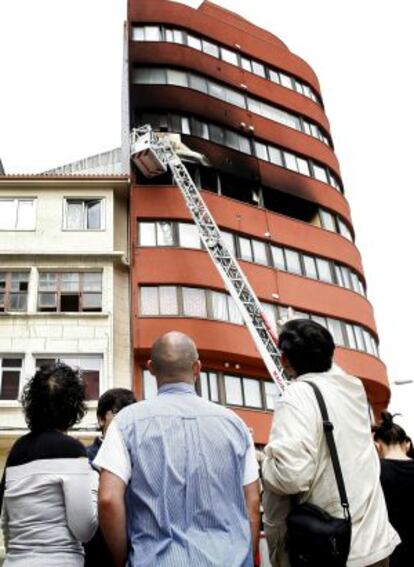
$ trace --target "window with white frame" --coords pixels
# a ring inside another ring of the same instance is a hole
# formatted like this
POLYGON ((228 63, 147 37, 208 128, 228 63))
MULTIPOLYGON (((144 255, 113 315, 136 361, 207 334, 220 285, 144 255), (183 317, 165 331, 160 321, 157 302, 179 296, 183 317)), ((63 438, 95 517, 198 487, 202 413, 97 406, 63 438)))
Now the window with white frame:
POLYGON ((0 400, 7 400, 9 401, 18 400, 19 396, 20 384, 22 375, 23 357, 12 355, 0 355, 0 400))
POLYGON ((143 398, 146 400, 152 399, 156 397, 158 389, 156 380, 155 376, 151 374, 151 372, 147 369, 142 369, 143 398))
POLYGON ((196 383, 196 387, 198 392, 200 396, 210 401, 218 403, 219 401, 218 375, 216 372, 208 371, 202 371, 196 383))
POLYGON ((0 230, 8 230, 12 231, 19 230, 35 230, 36 203, 36 199, 30 198, 0 198, 0 230))
POLYGON ((35 363, 37 368, 54 365, 58 362, 64 363, 79 373, 84 385, 85 391, 85 396, 87 401, 93 401, 99 399, 101 388, 102 364, 102 355, 82 355, 58 354, 56 355, 44 355, 36 357, 35 363))
POLYGON ((64 228, 68 230, 100 230, 104 228, 104 199, 100 198, 94 199, 78 199, 66 198, 64 201, 64 228))
POLYGON ((263 407, 263 403, 261 389, 261 381, 256 379, 230 375, 225 374, 224 377, 224 381, 226 397, 226 402, 231 405, 243 406, 261 409, 263 407))
POLYGON ((39 275, 38 302, 38 310, 44 312, 102 312, 102 272, 45 272, 41 271, 39 275))
POLYGON ((29 284, 30 273, 28 270, 23 272, 0 272, 0 312, 23 312, 27 311, 28 288, 29 284))

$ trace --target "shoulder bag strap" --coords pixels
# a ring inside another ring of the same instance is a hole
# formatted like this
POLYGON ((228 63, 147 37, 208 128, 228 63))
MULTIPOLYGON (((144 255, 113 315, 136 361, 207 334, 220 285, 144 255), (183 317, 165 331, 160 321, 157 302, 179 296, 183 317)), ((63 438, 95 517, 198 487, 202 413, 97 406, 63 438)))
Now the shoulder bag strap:
POLYGON ((320 389, 315 383, 308 381, 303 381, 310 385, 314 391, 321 413, 324 431, 333 466, 342 506, 344 510, 345 517, 350 520, 349 502, 347 496, 338 454, 333 434, 334 427, 332 422, 330 421, 326 405, 320 389))

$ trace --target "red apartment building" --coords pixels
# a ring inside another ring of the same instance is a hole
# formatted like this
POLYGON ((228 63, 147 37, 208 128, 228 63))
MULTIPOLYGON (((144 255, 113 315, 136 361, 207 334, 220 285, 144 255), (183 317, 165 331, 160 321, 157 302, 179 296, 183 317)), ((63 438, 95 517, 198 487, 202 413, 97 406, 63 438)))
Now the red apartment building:
MULTIPOLYGON (((129 0, 128 28, 129 38, 129 96, 131 128, 149 122, 156 131, 179 133, 184 144, 207 157, 209 165, 187 164, 218 224, 264 306, 275 322, 285 315, 288 305, 300 317, 309 317, 329 327, 337 344, 336 360, 345 370, 363 379, 372 407, 376 412, 385 406, 390 396, 385 366, 378 356, 378 337, 371 303, 366 296, 366 285, 359 251, 355 245, 351 216, 317 77, 308 64, 290 51, 280 39, 230 12, 206 0, 198 10, 167 0, 129 0)), ((147 181, 134 170, 131 191, 133 338, 136 389, 141 397, 152 397, 155 385, 145 366, 153 339, 169 330, 180 330, 195 338, 204 367, 199 386, 201 395, 234 408, 253 429, 256 443, 266 443, 272 414, 274 388, 233 303, 201 243, 179 191, 167 175, 147 181)))

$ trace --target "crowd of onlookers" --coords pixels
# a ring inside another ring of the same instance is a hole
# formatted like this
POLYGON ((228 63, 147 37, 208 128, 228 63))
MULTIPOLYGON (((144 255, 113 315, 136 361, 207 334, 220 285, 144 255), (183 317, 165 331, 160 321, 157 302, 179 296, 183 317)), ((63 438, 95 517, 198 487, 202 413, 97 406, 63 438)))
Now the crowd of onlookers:
POLYGON ((158 382, 158 397, 137 403, 132 392, 125 389, 108 390, 99 400, 96 417, 102 434, 87 448, 67 433, 86 414, 85 396, 81 376, 62 363, 40 368, 24 389, 22 404, 29 432, 16 442, 9 453, 0 487, 0 505, 6 552, 4 567, 133 567, 137 566, 172 567, 251 567, 266 559, 274 567, 387 567, 414 566, 414 521, 410 516, 414 506, 414 464, 412 442, 388 412, 382 412, 380 422, 372 427, 367 396, 360 380, 346 374, 333 363, 335 344, 327 329, 310 320, 287 321, 279 337, 282 364, 291 383, 276 404, 269 441, 258 461, 250 430, 233 411, 196 395, 195 385, 201 366, 195 344, 189 337, 175 331, 165 334, 154 343, 148 365, 158 382), (269 559, 258 555, 260 530, 265 529, 269 559))

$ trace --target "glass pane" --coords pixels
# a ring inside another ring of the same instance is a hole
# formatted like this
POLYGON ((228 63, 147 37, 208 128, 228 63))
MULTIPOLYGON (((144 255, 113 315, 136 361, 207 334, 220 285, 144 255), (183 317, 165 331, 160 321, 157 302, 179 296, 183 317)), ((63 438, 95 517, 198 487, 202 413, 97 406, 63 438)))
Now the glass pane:
POLYGON ((102 291, 102 273, 98 272, 86 272, 82 274, 82 286, 84 291, 90 291, 88 292, 97 291, 102 291))
POLYGON ((242 390, 241 379, 233 376, 225 375, 224 378, 225 382, 226 402, 229 404, 239 405, 242 406, 243 404, 242 390))
POLYGON ((174 245, 173 222, 157 222, 157 246, 170 246, 174 245))
POLYGON ((345 287, 345 283, 343 279, 343 275, 342 273, 341 266, 336 264, 334 266, 335 275, 337 284, 341 286, 341 287, 345 287))
POLYGON ((145 27, 140 27, 134 26, 132 32, 132 40, 135 41, 142 41, 145 39, 144 28, 145 27))
POLYGON ((364 338, 363 337, 362 328, 356 325, 354 325, 354 329, 356 340, 357 345, 357 349, 363 351, 365 350, 364 338))
POLYGON ((280 79, 279 74, 275 71, 270 69, 269 72, 269 77, 271 81, 279 84, 280 83, 280 79))
POLYGON ((11 371, 7 370, 2 372, 1 379, 1 384, 0 399, 5 400, 15 400, 18 398, 19 388, 20 375, 20 371, 11 371))
POLYGON ((57 294, 55 293, 39 293, 39 308, 55 308, 57 304, 57 294))
POLYGON ((247 154, 250 155, 252 154, 252 150, 250 140, 244 136, 238 136, 239 140, 239 151, 247 154))
POLYGON ((332 272, 331 274, 330 264, 328 261, 321 258, 317 258, 316 261, 318 269, 319 277, 320 280, 330 283, 333 283, 332 272))
POLYGON ((293 89, 292 81, 291 77, 283 73, 279 73, 280 78, 281 82, 282 85, 290 89, 293 89))
POLYGON ((336 232, 335 221, 333 215, 327 211, 322 209, 320 209, 320 215, 322 223, 323 228, 324 228, 331 231, 336 232))
POLYGON ((87 225, 87 229, 99 229, 102 227, 101 222, 101 210, 102 200, 97 200, 95 201, 90 201, 86 203, 87 225))
MULTIPOLYGON (((11 284, 10 289, 13 291, 27 291, 28 288, 29 274, 28 272, 12 272, 11 275, 11 284)), ((1 281, 1 276, 0 279, 1 281)))
POLYGON ((17 201, 12 200, 0 199, 0 229, 5 230, 14 230, 16 227, 16 223, 17 201))
POLYGON ((348 227, 347 226, 342 220, 338 219, 339 230, 340 234, 349 240, 353 241, 352 240, 352 235, 348 227))
POLYGON ((275 399, 278 396, 277 391, 276 385, 272 382, 265 382, 264 384, 265 392, 266 408, 270 410, 274 410, 274 405, 275 399))
POLYGON ((318 276, 316 268, 315 258, 311 257, 312 256, 303 255, 303 260, 305 268, 305 274, 306 276, 314 279, 318 279, 318 276))
POLYGON ((66 292, 69 291, 78 292, 80 289, 80 273, 67 273, 63 272, 61 275, 61 290, 66 292))
POLYGON ((355 349, 357 348, 355 336, 353 326, 349 324, 345 324, 346 331, 347 343, 350 348, 355 349))
POLYGON ((188 77, 186 72, 171 69, 167 69, 167 83, 171 85, 187 87, 188 85, 188 77))
POLYGON ((352 289, 352 287, 350 275, 350 270, 346 266, 342 266, 341 269, 343 277, 343 280, 345 284, 345 287, 349 289, 352 289))
POLYGON ((206 94, 208 91, 207 80, 204 78, 198 75, 190 74, 189 79, 189 84, 192 89, 199 91, 206 94))
POLYGON ((284 255, 283 249, 279 247, 275 246, 272 246, 272 252, 273 264, 275 268, 282 270, 286 270, 284 255))
POLYGON ((265 69, 263 65, 253 60, 252 63, 252 71, 257 75, 264 78, 266 76, 265 73, 265 69))
POLYGON ((27 293, 22 292, 24 293, 10 293, 10 310, 13 311, 26 311, 27 309, 27 293))
POLYGON ((241 237, 239 237, 239 239, 240 257, 245 260, 252 261, 253 259, 252 251, 251 246, 251 241, 248 239, 241 237))
POLYGON ((237 54, 234 52, 224 48, 222 48, 221 51, 221 58, 225 61, 229 63, 234 65, 238 65, 238 61, 237 54))
POLYGON ((213 319, 218 320, 228 321, 229 317, 227 303, 227 297, 224 293, 213 291, 211 293, 212 309, 212 313, 213 319))
POLYGON ((360 285, 358 277, 352 270, 350 270, 350 274, 352 289, 358 293, 360 293, 360 285))
POLYGON ((241 58, 241 65, 243 69, 249 71, 250 73, 252 69, 251 62, 249 59, 242 57, 241 58))
POLYGON ((165 315, 178 315, 177 287, 173 286, 160 286, 159 288, 160 314, 165 315))
POLYGON ((239 135, 229 130, 225 130, 225 145, 236 150, 239 150, 239 135))
POLYGON ((4 309, 5 301, 5 293, 1 293, 0 291, 0 306, 3 310, 4 309))
POLYGON ((307 160, 301 158, 297 158, 297 161, 299 172, 304 175, 309 176, 310 176, 310 172, 309 165, 307 160))
POLYGON ((274 164, 279 166, 283 166, 283 164, 282 155, 280 150, 274 147, 268 145, 268 149, 270 162, 274 164))
POLYGON ((243 384, 245 401, 245 405, 251 407, 260 408, 262 407, 262 403, 260 387, 260 383, 258 380, 247 378, 243 378, 243 384))
POLYGON ((206 398, 204 399, 209 399, 208 378, 208 374, 205 372, 200 372, 199 383, 200 393, 201 397, 206 398))
POLYGON ((328 181, 327 172, 325 168, 319 166, 314 163, 313 166, 314 176, 316 179, 326 183, 328 183, 328 181))
POLYGON ((99 385, 100 379, 100 375, 99 371, 88 370, 81 372, 82 382, 83 380, 85 391, 85 397, 87 401, 94 400, 99 400, 100 390, 99 385))
POLYGON ((83 309, 89 309, 100 310, 102 305, 102 294, 100 293, 85 293, 82 295, 82 299, 83 309))
POLYGON ((209 372, 210 395, 210 400, 214 402, 218 402, 219 401, 218 388, 218 377, 216 373, 209 372))
POLYGON ((184 36, 182 31, 180 30, 173 30, 173 40, 175 43, 184 44, 184 36))
POLYGON ((183 247, 199 249, 201 248, 201 243, 199 234, 196 226, 188 223, 179 223, 179 236, 180 246, 183 247))
POLYGON ((298 167, 296 157, 295 155, 285 151, 284 153, 285 163, 287 168, 293 171, 298 171, 298 167))
POLYGON ((35 225, 35 208, 33 200, 18 200, 18 209, 17 228, 23 230, 29 230, 34 229, 35 225))
POLYGON ((147 400, 155 398, 157 395, 157 384, 155 376, 152 375, 149 370, 142 370, 143 382, 143 389, 144 399, 147 400))
POLYGON ((224 240, 225 244, 230 252, 234 255, 235 253, 234 238, 233 234, 226 231, 221 231, 221 235, 223 240, 224 240))
POLYGON ((218 46, 208 41, 204 40, 202 40, 202 48, 203 52, 217 58, 219 58, 219 51, 218 46))
POLYGON ((335 344, 339 346, 343 346, 345 344, 342 329, 342 325, 340 321, 336 319, 331 318, 327 318, 327 320, 328 328, 332 335, 334 339, 335 344))
POLYGON ((312 321, 316 322, 317 323, 326 328, 328 328, 327 323, 325 318, 317 315, 313 315, 312 313, 311 317, 312 321))
POLYGON ((365 330, 363 330, 363 332, 365 343, 366 349, 368 353, 374 355, 375 353, 372 347, 371 335, 365 330))
POLYGON ((235 91, 230 89, 226 89, 226 99, 225 99, 228 103, 232 104, 241 108, 246 108, 246 101, 245 96, 235 91))
POLYGON ((84 204, 83 201, 69 201, 68 199, 66 206, 66 229, 84 229, 83 220, 83 208, 84 204))
POLYGON ((209 125, 210 139, 214 142, 220 144, 224 144, 224 129, 214 125, 209 125))
POLYGON ((198 38, 190 34, 187 34, 187 43, 189 47, 199 50, 201 50, 201 40, 198 38))
POLYGON ((200 317, 207 318, 206 301, 206 295, 205 290, 196 288, 192 288, 182 287, 183 301, 183 309, 184 315, 192 317, 200 317))
POLYGON ((155 223, 151 222, 139 222, 139 242, 141 246, 156 246, 156 227, 155 223))
POLYGON ((241 314, 235 302, 231 296, 227 296, 229 314, 229 318, 230 322, 236 324, 243 325, 243 319, 241 314))
POLYGON ((266 247, 265 243, 256 240, 252 240, 253 251, 254 255, 254 262, 262 264, 267 265, 268 261, 266 251, 266 247))
POLYGON ((158 287, 140 287, 140 309, 141 315, 159 315, 158 294, 158 287))
POLYGON ((268 161, 269 161, 267 146, 264 144, 258 142, 254 142, 255 152, 256 157, 263 160, 268 161))
POLYGON ((184 134, 190 135, 191 134, 190 125, 190 121, 188 117, 182 117, 181 120, 181 132, 184 134))
POLYGON ((20 358, 4 358, 1 360, 2 364, 1 363, 2 368, 12 368, 14 369, 23 367, 22 366, 22 359, 20 358))
POLYGON ((222 86, 212 81, 208 81, 208 91, 211 96, 223 100, 225 100, 226 94, 226 89, 222 86))
POLYGON ((160 28, 157 26, 145 26, 144 31, 145 29, 145 40, 148 41, 160 41, 161 39, 161 35, 160 28))
POLYGON ((269 303, 261 302, 261 305, 264 313, 268 321, 273 328, 273 329, 277 329, 276 312, 273 305, 274 304, 269 303))
POLYGON ((300 258, 298 253, 294 251, 289 249, 285 249, 285 254, 287 267, 287 271, 292 273, 301 274, 301 269, 300 258))

